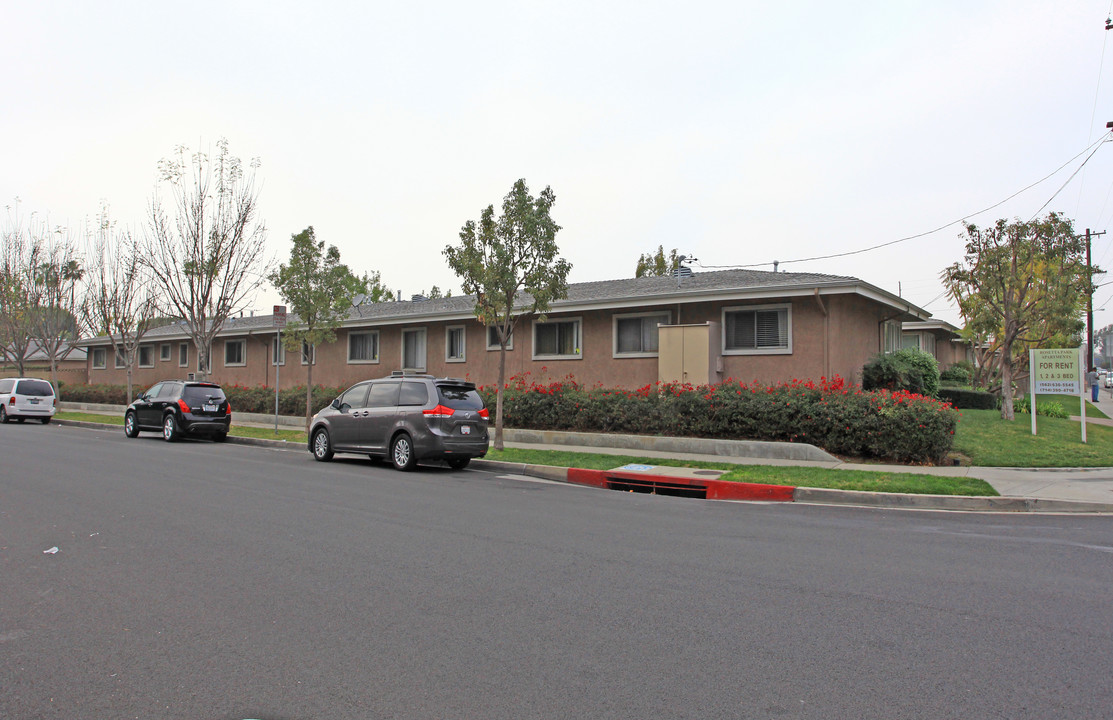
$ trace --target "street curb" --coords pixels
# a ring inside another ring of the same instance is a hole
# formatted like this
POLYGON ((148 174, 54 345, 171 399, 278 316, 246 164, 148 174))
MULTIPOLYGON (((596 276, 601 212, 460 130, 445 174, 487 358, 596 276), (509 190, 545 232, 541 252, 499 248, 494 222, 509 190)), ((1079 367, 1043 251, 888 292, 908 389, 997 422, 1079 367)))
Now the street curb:
POLYGON ((623 481, 637 480, 641 486, 636 491, 696 497, 701 489, 706 489, 705 499, 744 501, 780 502, 871 507, 880 508, 978 512, 1089 513, 1113 513, 1113 505, 1109 504, 1016 497, 988 496, 963 496, 886 493, 786 486, 714 480, 687 481, 673 476, 573 468, 562 468, 485 460, 474 460, 471 467, 497 472, 505 472, 606 489, 626 489, 623 481), (691 493, 677 492, 677 486, 689 486, 691 493))
MULTIPOLYGON (((800 503, 885 508, 980 512, 1004 512, 1113 514, 1113 504, 1017 497, 962 496, 885 493, 785 486, 703 479, 691 481, 678 477, 617 470, 611 471, 559 467, 477 459, 469 466, 475 469, 516 474, 553 481, 592 487, 721 500, 800 503)), ((286 441, 228 436, 227 443, 278 449, 301 449, 302 445, 286 441)), ((54 419, 55 424, 123 432, 122 426, 83 421, 54 419)))

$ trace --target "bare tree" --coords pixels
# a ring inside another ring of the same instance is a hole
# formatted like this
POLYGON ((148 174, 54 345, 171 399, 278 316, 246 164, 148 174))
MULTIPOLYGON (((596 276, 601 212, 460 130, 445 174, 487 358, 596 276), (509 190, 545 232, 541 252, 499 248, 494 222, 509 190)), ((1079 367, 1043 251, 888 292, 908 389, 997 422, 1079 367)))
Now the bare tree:
POLYGON ((6 206, 7 214, 0 242, 0 355, 5 363, 14 365, 20 377, 26 374, 25 366, 33 349, 34 332, 33 321, 37 303, 34 293, 34 274, 32 269, 38 266, 43 246, 42 237, 46 235, 45 223, 36 223, 33 212, 26 226, 19 212, 19 199, 15 198, 15 206, 6 206))
POLYGON ((31 324, 36 345, 46 355, 50 365, 52 383, 60 400, 61 395, 57 370, 58 363, 70 352, 73 342, 79 338, 78 318, 80 311, 77 286, 85 273, 68 228, 57 228, 40 246, 36 263, 31 269, 31 295, 36 305, 31 315, 31 324))
POLYGON ((257 217, 257 193, 253 179, 259 160, 253 160, 246 175, 240 160, 229 153, 227 139, 220 139, 215 158, 199 152, 188 155, 185 146, 175 148, 176 156, 159 161, 160 180, 149 207, 144 263, 155 274, 166 312, 181 317, 198 353, 198 370, 203 378, 211 374, 211 343, 230 316, 245 308, 265 280, 271 263, 265 256, 266 227, 257 217), (162 194, 170 195, 172 218, 163 205, 162 194))
POLYGON ((103 204, 94 227, 89 229, 85 271, 86 287, 83 308, 85 321, 92 332, 109 336, 115 355, 124 362, 127 370, 127 398, 132 399, 132 377, 139 345, 158 315, 157 288, 151 280, 149 271, 140 260, 142 253, 138 240, 127 230, 119 230, 110 218, 107 206, 103 204))

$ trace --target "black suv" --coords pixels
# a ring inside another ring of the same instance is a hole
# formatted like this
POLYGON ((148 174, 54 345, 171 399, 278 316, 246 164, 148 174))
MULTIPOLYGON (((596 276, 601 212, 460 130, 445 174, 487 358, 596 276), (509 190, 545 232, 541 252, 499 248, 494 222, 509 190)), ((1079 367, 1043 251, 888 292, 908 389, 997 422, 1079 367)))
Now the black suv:
POLYGON ((206 436, 218 442, 226 440, 231 421, 231 406, 219 384, 204 382, 167 380, 156 384, 140 395, 126 410, 124 428, 127 437, 136 438, 141 430, 161 431, 165 440, 172 443, 185 435, 195 435, 206 436))
POLYGON ((369 454, 372 458, 388 457, 398 470, 411 470, 421 459, 445 460, 454 470, 466 467, 472 458, 485 456, 489 447, 488 424, 489 414, 474 384, 461 379, 397 373, 389 377, 361 382, 349 388, 313 418, 307 446, 317 461, 330 461, 335 452, 369 454))

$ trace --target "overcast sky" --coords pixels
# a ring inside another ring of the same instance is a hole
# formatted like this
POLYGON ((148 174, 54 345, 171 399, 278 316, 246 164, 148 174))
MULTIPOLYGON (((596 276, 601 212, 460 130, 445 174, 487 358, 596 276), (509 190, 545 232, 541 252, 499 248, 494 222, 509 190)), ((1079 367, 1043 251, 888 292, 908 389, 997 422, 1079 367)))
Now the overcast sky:
MULTIPOLYGON (((436 285, 461 291, 441 252, 489 203, 497 207, 516 179, 525 178, 534 194, 551 185, 561 253, 572 263, 571 282, 633 277, 637 257, 662 245, 699 258, 693 269, 782 262, 781 270, 851 275, 903 296, 948 321, 961 324, 937 277, 963 254, 959 223, 927 236, 840 259, 789 261, 853 251, 929 231, 964 218, 979 224, 1058 211, 1074 219, 1076 229, 1106 230, 1113 215, 1113 143, 1101 144, 1087 165, 1052 199, 1089 152, 1049 179, 984 214, 974 215, 1055 171, 1104 136, 1113 114, 1113 48, 1107 52, 1109 0, 872 2, 549 2, 292 3, 4 2, 0 62, 5 90, 0 108, 0 202, 76 228, 106 200, 118 222, 142 229, 159 162, 179 144, 210 151, 225 136, 235 156, 260 159, 261 208, 274 258, 287 259, 291 235, 311 224, 356 272, 379 271, 386 285, 408 296, 436 285)), ((1113 266, 1113 233, 1094 240, 1094 262, 1113 266)), ((279 295, 269 286, 253 304, 268 313, 279 295)), ((1095 308, 1113 296, 1112 284, 1098 290, 1095 308)), ((1113 301, 1094 324, 1113 323, 1113 301)))

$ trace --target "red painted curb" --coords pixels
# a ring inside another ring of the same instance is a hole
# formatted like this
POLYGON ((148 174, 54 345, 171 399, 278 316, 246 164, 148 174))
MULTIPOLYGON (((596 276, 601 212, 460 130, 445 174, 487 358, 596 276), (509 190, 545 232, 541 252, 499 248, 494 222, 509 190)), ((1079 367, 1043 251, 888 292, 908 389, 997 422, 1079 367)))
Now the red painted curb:
POLYGON ((716 480, 696 480, 639 472, 594 470, 577 468, 568 468, 567 482, 594 487, 689 496, 725 500, 792 502, 795 486, 789 486, 735 482, 716 480))

